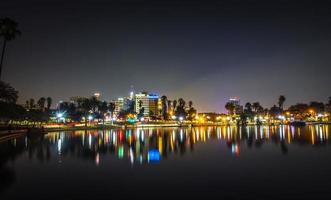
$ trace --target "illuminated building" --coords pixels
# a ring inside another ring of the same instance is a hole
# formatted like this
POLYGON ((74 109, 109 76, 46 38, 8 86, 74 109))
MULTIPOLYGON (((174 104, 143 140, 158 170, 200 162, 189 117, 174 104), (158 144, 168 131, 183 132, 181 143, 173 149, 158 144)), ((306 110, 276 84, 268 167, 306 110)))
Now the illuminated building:
POLYGON ((134 90, 133 86, 131 86, 130 95, 129 99, 130 97, 130 100, 134 100, 134 90))
POLYGON ((136 94, 135 95, 135 109, 136 113, 139 113, 140 109, 140 102, 142 107, 144 108, 144 113, 142 114, 146 117, 150 116, 151 114, 156 115, 158 114, 159 102, 159 95, 157 94, 149 94, 145 92, 140 93, 136 94))
POLYGON ((100 100, 101 94, 102 93, 96 92, 92 95, 95 97, 99 100, 100 100))
POLYGON ((118 99, 113 101, 114 105, 115 103, 115 108, 114 113, 115 115, 119 115, 118 114, 123 108, 124 102, 124 98, 118 98, 118 99))
POLYGON ((115 107, 114 114, 117 115, 118 115, 119 112, 123 110, 127 110, 129 109, 132 102, 130 99, 131 98, 123 97, 125 98, 122 97, 118 98, 119 99, 113 101, 114 105, 115 103, 115 107))

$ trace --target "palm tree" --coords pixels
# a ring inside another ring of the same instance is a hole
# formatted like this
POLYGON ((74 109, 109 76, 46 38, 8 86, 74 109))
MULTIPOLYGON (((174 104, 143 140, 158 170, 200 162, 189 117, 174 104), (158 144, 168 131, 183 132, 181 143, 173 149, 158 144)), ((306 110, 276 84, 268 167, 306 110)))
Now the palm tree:
POLYGON ((179 106, 178 104, 175 114, 176 112, 176 116, 177 118, 181 117, 185 119, 186 118, 186 114, 187 114, 185 110, 185 107, 186 103, 183 98, 179 98, 178 101, 179 106))
POLYGON ((252 110, 252 104, 249 102, 248 101, 245 105, 245 109, 249 112, 253 111, 252 110))
POLYGON ((161 113, 162 111, 162 116, 165 121, 167 118, 167 101, 168 101, 166 96, 163 95, 161 98, 162 109, 161 113))
POLYGON ((167 101, 168 113, 169 113, 171 109, 172 101, 170 100, 167 101))
POLYGON ((100 103, 100 101, 94 96, 92 96, 90 100, 91 105, 92 107, 92 111, 95 112, 96 112, 97 109, 100 103))
POLYGON ((35 101, 32 97, 29 101, 29 105, 30 109, 33 109, 35 106, 35 101))
POLYGON ((113 113, 115 110, 115 103, 114 102, 110 102, 108 106, 108 109, 111 114, 111 117, 113 117, 113 113))
POLYGON ((193 102, 191 101, 189 101, 188 105, 190 109, 193 107, 193 102))
POLYGON ((37 101, 37 105, 38 104, 40 110, 44 111, 46 100, 46 98, 42 97, 37 101))
POLYGON ((177 100, 173 100, 173 105, 172 103, 173 108, 173 111, 175 111, 177 106, 177 100))
POLYGON ((16 91, 13 87, 8 84, 1 81, 0 82, 0 101, 3 101, 9 103, 16 103, 16 102, 18 98, 18 91, 16 91))
POLYGON ((286 99, 284 95, 280 95, 278 100, 278 104, 280 109, 283 110, 283 106, 286 99))
POLYGON ((138 112, 139 117, 142 117, 144 115, 144 111, 143 102, 142 100, 139 100, 138 104, 139 108, 139 114, 138 112))
POLYGON ((253 108, 255 112, 259 112, 258 111, 261 107, 260 103, 259 102, 255 102, 252 104, 252 108, 253 108))
POLYGON ((184 99, 182 98, 180 98, 178 99, 179 107, 184 108, 186 103, 184 99))
POLYGON ((229 102, 227 102, 225 106, 226 110, 228 110, 229 114, 233 115, 231 114, 233 114, 235 109, 235 105, 233 103, 229 102))
POLYGON ((193 108, 193 102, 191 101, 189 101, 188 104, 189 107, 188 114, 189 119, 192 121, 194 116, 195 116, 197 111, 193 108))
POLYGON ((105 115, 108 111, 108 105, 106 101, 104 101, 98 105, 98 109, 101 115, 102 115, 102 120, 104 126, 105 116, 105 115))
POLYGON ((3 37, 3 44, 1 56, 0 65, 0 79, 1 81, 2 68, 7 41, 13 40, 22 33, 17 29, 18 23, 8 18, 1 18, 0 21, 0 37, 3 37))
POLYGON ((25 108, 28 109, 29 109, 30 105, 29 107, 29 100, 26 100, 25 104, 25 108))
POLYGON ((83 98, 79 101, 81 101, 80 109, 82 110, 84 115, 85 121, 85 126, 87 126, 88 115, 92 108, 92 104, 90 99, 86 98, 83 98))
POLYGON ((52 98, 51 97, 47 97, 46 102, 46 106, 48 111, 49 111, 52 104, 52 98))

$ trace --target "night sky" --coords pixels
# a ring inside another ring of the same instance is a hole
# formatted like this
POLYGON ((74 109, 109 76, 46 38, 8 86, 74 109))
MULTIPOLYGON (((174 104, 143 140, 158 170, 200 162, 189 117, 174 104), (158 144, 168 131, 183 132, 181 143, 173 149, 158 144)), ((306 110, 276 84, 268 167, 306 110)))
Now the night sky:
POLYGON ((182 97, 186 100, 192 100, 199 111, 224 111, 224 104, 229 97, 239 96, 243 104, 247 101, 258 101, 264 106, 271 106, 276 103, 279 95, 285 95, 287 99, 285 106, 298 102, 307 102, 314 100, 326 102, 331 93, 331 4, 326 1, 249 1, 208 1, 188 0, 184 1, 164 0, 86 1, 52 0, 2 0, 0 6, 0 17, 9 17, 17 21, 23 36, 9 43, 3 70, 3 79, 20 91, 20 103, 31 97, 35 98, 51 96, 55 102, 59 100, 67 100, 72 96, 88 96, 99 90, 106 100, 128 95, 131 84, 138 91, 145 90, 167 95, 170 99, 182 97))

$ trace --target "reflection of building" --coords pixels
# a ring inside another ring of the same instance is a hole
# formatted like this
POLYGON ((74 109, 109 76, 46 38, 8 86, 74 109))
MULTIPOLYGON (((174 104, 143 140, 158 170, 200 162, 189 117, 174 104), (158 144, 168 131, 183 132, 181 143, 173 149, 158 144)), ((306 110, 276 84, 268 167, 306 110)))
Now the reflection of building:
MULTIPOLYGON (((21 154, 25 151, 31 153, 31 159, 48 159, 46 153, 36 156, 39 152, 35 150, 39 148, 43 152, 50 150, 50 157, 61 159, 67 155, 73 156, 75 159, 82 158, 86 161, 94 159, 97 165, 102 164, 101 159, 106 158, 107 154, 117 155, 118 159, 128 158, 132 164, 137 163, 151 163, 166 159, 172 153, 176 155, 182 155, 189 151, 194 152, 195 145, 205 143, 209 146, 211 145, 210 140, 218 140, 223 142, 214 145, 226 146, 234 155, 240 155, 241 148, 240 144, 245 143, 250 147, 255 148, 261 148, 263 144, 270 145, 274 143, 275 147, 286 153, 289 145, 305 144, 309 144, 327 148, 330 141, 329 137, 330 127, 326 125, 317 126, 313 125, 302 128, 281 125, 283 126, 248 126, 244 127, 234 126, 178 128, 161 129, 157 128, 145 129, 127 129, 85 130, 78 130, 66 133, 62 132, 52 132, 43 136, 29 137, 19 137, 0 144, 0 155, 4 163, 14 159, 21 159, 21 154)), ((197 150, 203 150, 201 145, 197 150)), ((241 150, 246 150, 246 147, 241 150)))
POLYGON ((144 108, 144 116, 158 115, 159 97, 159 95, 155 94, 149 94, 145 92, 143 92, 141 93, 135 94, 135 109, 136 113, 139 113, 140 109, 143 108, 144 108))

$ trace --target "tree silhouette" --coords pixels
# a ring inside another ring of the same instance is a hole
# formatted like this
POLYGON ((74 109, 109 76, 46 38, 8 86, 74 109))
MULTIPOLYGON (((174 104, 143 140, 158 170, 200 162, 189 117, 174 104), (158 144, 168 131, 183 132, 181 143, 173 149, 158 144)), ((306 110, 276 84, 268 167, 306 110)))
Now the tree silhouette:
POLYGON ((113 114, 115 110, 115 103, 114 102, 110 102, 108 106, 108 109, 111 114, 111 117, 113 117, 113 114))
POLYGON ((47 98, 41 97, 38 101, 37 103, 39 107, 40 110, 44 111, 45 107, 46 99, 47 98))
POLYGON ((286 99, 285 96, 281 95, 280 95, 278 100, 278 104, 280 109, 283 110, 283 106, 286 99))
POLYGON ((52 98, 51 97, 47 97, 46 102, 46 106, 48 111, 49 111, 52 104, 52 98))
POLYGON ((235 109, 235 105, 233 103, 229 102, 227 102, 225 106, 226 110, 228 110, 229 114, 233 115, 231 114, 233 114, 235 109))
POLYGON ((104 124, 105 119, 105 115, 108 111, 108 105, 106 101, 103 101, 103 102, 99 104, 98 109, 101 115, 103 124, 104 124))
POLYGON ((16 37, 17 36, 21 34, 21 32, 17 29, 18 23, 14 21, 9 18, 1 18, 0 21, 0 37, 3 37, 3 44, 1 56, 0 65, 0 79, 1 81, 2 69, 3 63, 5 51, 6 49, 7 41, 14 40, 16 37))
POLYGON ((0 82, 0 101, 3 101, 9 103, 16 103, 16 102, 18 98, 18 91, 16 91, 13 87, 8 84, 1 81, 0 82))
POLYGON ((161 98, 162 111, 161 109, 162 116, 164 120, 167 120, 168 116, 167 109, 167 101, 168 103, 167 97, 163 95, 161 98))

